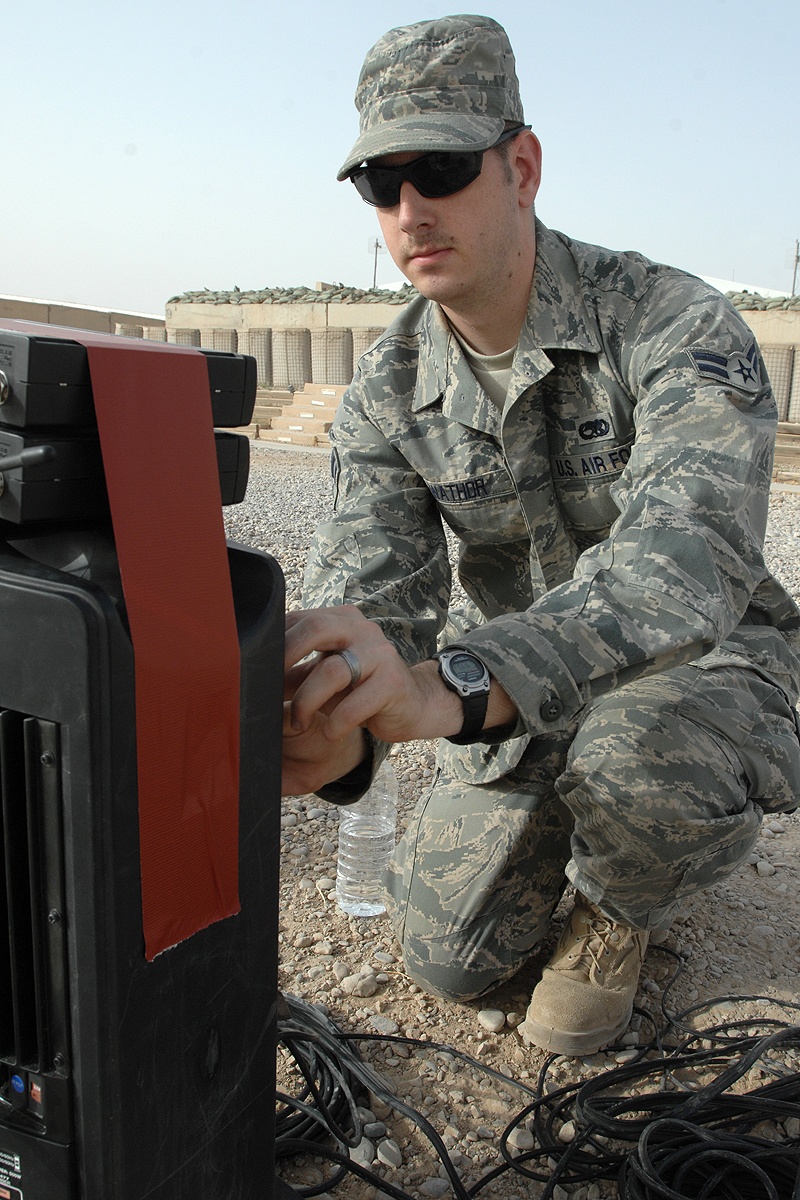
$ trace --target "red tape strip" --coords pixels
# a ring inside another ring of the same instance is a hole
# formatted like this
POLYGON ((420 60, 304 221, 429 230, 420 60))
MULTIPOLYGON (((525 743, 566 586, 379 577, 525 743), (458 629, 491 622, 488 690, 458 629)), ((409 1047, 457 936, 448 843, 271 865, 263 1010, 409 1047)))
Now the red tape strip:
POLYGON ((147 961, 212 923, 238 912, 239 650, 225 541, 206 359, 193 349, 19 322, 3 322, 8 327, 40 336, 69 338, 86 346, 117 550, 134 650, 142 910, 147 961))

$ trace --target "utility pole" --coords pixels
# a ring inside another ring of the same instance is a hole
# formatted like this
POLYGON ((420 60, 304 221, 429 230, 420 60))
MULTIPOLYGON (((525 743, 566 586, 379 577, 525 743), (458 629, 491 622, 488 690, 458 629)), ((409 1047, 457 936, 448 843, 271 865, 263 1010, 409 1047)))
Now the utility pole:
MULTIPOLYGON (((384 248, 377 237, 375 240, 374 264, 373 281, 373 291, 376 287, 377 273, 377 260, 379 251, 384 248)), ((794 286, 793 288, 793 295, 794 293, 794 286)))
POLYGON ((385 252, 385 247, 378 238, 370 238, 368 242, 368 249, 369 253, 374 255, 373 283, 371 287, 375 290, 377 282, 377 262, 378 254, 385 252))
POLYGON ((798 269, 798 265, 800 262, 800 240, 796 239, 795 246, 793 278, 791 295, 794 296, 796 291, 796 286, 798 269))

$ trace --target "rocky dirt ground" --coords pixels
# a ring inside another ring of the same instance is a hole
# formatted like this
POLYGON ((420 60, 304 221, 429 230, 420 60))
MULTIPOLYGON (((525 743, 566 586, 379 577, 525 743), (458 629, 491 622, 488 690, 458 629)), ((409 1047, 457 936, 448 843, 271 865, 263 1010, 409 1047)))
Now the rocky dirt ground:
MULTIPOLYGON (((429 1119, 439 1132, 466 1187, 475 1185, 500 1160, 499 1141, 502 1131, 530 1098, 514 1085, 532 1086, 546 1056, 526 1046, 517 1031, 531 992, 570 906, 569 893, 557 910, 550 942, 512 981, 479 1002, 459 1006, 426 995, 405 976, 387 918, 351 919, 338 910, 332 892, 336 869, 338 810, 309 795, 283 801, 280 938, 280 986, 284 991, 325 1009, 341 1030, 382 1036, 360 1044, 360 1052, 382 1076, 390 1090, 429 1119), (498 1074, 485 1076, 477 1066, 467 1065, 434 1044, 463 1051, 498 1074), (394 1034, 428 1043, 420 1049, 389 1040, 394 1034)), ((682 956, 685 965, 666 998, 671 1012, 701 1001, 710 1002, 696 1022, 704 1027, 741 1016, 754 1021, 770 1007, 762 1002, 736 1002, 730 997, 763 996, 796 1003, 800 987, 800 814, 767 818, 753 857, 722 884, 690 901, 664 939, 664 947, 682 956)), ((327 462, 321 455, 255 449, 247 502, 225 513, 230 535, 275 554, 287 579, 287 607, 298 607, 300 572, 311 529, 328 505, 327 462)), ((378 1175, 416 1197, 452 1196, 451 1182, 417 1124, 373 1098, 369 1136, 359 1155, 378 1175)), ((663 1027, 662 997, 677 962, 659 946, 651 946, 644 966, 633 1024, 620 1047, 584 1060, 563 1060, 553 1065, 550 1087, 586 1078, 633 1058, 638 1043, 652 1037, 647 1014, 663 1027)), ((774 494, 768 546, 783 580, 798 595, 796 530, 800 496, 792 489, 774 494)), ((400 746, 393 759, 400 782, 400 830, 433 771, 433 745, 400 746)), ((281 1174, 289 1183, 319 1191, 329 1169, 321 1160, 306 1159, 281 1164, 281 1174)), ((540 1196, 545 1186, 509 1172, 479 1193, 508 1200, 540 1196)), ((330 1195, 348 1200, 375 1200, 385 1194, 374 1185, 348 1176, 330 1195)), ((587 1181, 551 1194, 593 1200, 619 1194, 611 1181, 587 1181)), ((766 1136, 780 1140, 800 1134, 798 1115, 764 1130, 766 1136)), ((280 1081, 287 1091, 297 1090, 289 1059, 279 1058, 280 1081)), ((791 1050, 782 1057, 789 1071, 798 1071, 798 1054, 791 1050)), ((528 1146, 531 1136, 523 1126, 514 1137, 520 1148, 528 1146)), ((798 1013, 775 1008, 778 1017, 796 1022, 798 1013)), ((764 1077, 759 1066, 748 1075, 750 1087, 764 1077)), ((568 1125, 559 1135, 566 1145, 575 1132, 568 1125)))

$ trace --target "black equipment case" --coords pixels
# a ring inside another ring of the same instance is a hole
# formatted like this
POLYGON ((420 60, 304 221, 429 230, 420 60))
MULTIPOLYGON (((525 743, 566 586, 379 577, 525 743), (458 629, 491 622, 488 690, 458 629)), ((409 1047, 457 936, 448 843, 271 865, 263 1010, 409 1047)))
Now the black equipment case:
MULTIPOLYGON (((52 329, 46 337, 4 329, 0 321, 0 453, 7 459, 28 447, 55 446, 48 462, 2 470, 0 508, 0 980, 0 1197, 18 1200, 265 1200, 273 1193, 281 701, 284 596, 282 573, 271 556, 228 543, 228 559, 241 658, 239 854, 240 913, 208 926, 147 962, 143 944, 137 794, 134 658, 106 503, 85 349, 64 330, 52 329), (38 484, 45 497, 25 509, 38 484)), ((208 355, 215 424, 247 424, 255 396, 254 361, 237 355, 208 355)), ((247 473, 247 439, 219 436, 223 499, 242 499, 247 473)))

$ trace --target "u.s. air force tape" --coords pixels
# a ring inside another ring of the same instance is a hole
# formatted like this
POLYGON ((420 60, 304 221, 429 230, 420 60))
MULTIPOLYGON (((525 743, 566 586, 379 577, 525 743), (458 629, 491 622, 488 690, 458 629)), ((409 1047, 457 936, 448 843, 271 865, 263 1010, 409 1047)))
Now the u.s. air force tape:
POLYGON ((578 480, 590 477, 619 475, 629 460, 631 452, 631 444, 602 450, 592 451, 587 448, 583 453, 570 455, 560 455, 553 458, 553 477, 557 480, 578 480))

